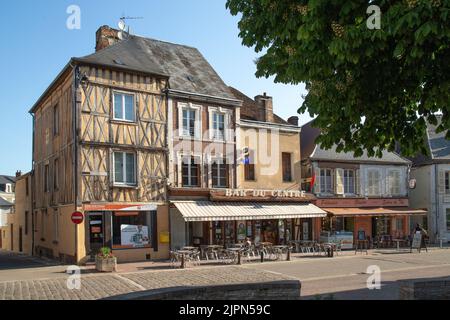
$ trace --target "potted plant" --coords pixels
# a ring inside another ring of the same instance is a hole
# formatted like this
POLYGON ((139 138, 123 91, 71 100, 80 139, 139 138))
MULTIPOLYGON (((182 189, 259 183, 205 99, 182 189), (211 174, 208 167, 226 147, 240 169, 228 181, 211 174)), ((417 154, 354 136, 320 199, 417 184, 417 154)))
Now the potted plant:
POLYGON ((96 266, 96 270, 102 272, 112 272, 116 271, 117 267, 117 259, 112 253, 111 249, 107 247, 103 247, 95 257, 96 266))

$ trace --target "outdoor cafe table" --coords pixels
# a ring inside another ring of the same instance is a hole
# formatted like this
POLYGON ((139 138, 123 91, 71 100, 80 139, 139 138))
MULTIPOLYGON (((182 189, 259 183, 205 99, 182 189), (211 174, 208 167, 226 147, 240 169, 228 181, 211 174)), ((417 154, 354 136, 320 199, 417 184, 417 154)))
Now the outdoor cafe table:
POLYGON ((176 253, 182 255, 181 268, 185 268, 186 258, 188 256, 191 254, 192 254, 192 250, 179 250, 177 251, 176 252, 176 253))
POLYGON ((188 246, 184 246, 182 250, 190 250, 190 251, 198 249, 197 247, 188 246))

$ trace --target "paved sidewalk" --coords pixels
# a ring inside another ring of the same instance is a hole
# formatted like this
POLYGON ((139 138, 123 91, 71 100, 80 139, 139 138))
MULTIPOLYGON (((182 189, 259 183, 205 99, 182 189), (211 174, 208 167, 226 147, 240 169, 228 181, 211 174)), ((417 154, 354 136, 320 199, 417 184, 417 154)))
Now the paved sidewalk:
POLYGON ((194 286, 264 282, 284 280, 290 280, 294 278, 287 276, 265 271, 247 269, 235 266, 229 266, 221 267, 217 266, 208 268, 204 267, 181 270, 152 271, 132 273, 102 274, 85 275, 81 277, 81 290, 69 290, 67 286, 67 278, 19 281, 0 282, 0 300, 88 300, 99 299, 134 292, 152 289, 182 286, 194 286))

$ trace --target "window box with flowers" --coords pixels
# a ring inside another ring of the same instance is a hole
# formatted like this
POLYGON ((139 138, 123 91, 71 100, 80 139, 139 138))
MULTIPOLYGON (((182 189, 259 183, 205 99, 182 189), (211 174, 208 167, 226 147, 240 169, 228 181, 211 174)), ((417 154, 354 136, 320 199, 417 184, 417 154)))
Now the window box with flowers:
POLYGON ((117 269, 117 258, 112 254, 111 249, 107 247, 102 247, 104 248, 101 248, 99 253, 97 254, 95 258, 96 266, 96 270, 102 272, 115 272, 117 269))

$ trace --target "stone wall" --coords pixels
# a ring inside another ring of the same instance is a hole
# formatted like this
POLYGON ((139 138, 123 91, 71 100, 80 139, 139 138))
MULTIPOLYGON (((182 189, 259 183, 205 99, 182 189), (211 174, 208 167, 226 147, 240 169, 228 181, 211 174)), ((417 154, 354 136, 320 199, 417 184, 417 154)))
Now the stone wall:
POLYGON ((399 300, 450 300, 450 278, 446 279, 426 281, 405 281, 400 283, 399 294, 399 300))
POLYGON ((301 285, 300 281, 294 280, 259 283, 252 283, 212 286, 184 287, 165 288, 145 291, 123 295, 107 298, 109 300, 277 300, 281 299, 286 300, 296 300, 300 299, 301 285))

